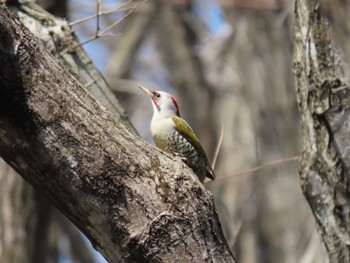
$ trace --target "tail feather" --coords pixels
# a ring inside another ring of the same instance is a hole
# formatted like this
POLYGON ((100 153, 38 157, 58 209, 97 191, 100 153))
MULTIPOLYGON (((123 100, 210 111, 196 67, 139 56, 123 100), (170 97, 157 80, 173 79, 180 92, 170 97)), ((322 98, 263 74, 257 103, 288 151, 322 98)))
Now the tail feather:
POLYGON ((206 177, 210 178, 211 180, 215 180, 216 177, 214 172, 210 166, 211 165, 207 165, 207 168, 206 177))

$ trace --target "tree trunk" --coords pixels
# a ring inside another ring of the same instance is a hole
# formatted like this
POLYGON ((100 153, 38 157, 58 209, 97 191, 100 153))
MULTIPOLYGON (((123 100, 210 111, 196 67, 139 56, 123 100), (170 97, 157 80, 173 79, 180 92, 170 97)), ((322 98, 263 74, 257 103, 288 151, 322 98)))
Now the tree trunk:
POLYGON ((188 262, 235 262, 224 238, 213 203, 212 197, 195 178, 191 170, 176 157, 170 158, 151 147, 131 132, 109 112, 92 98, 75 78, 71 76, 27 29, 0 4, 0 77, 2 85, 0 89, 0 154, 14 169, 52 202, 86 234, 96 248, 111 262, 167 262, 171 261, 188 262))
MULTIPOLYGON (((350 96, 349 85, 349 65, 344 62, 345 57, 338 47, 348 45, 348 37, 336 37, 339 43, 335 43, 333 36, 340 34, 339 30, 335 35, 329 21, 322 13, 319 7, 319 2, 308 0, 296 0, 295 5, 295 36, 294 67, 297 83, 297 93, 302 122, 302 140, 303 146, 300 167, 301 186, 315 216, 319 231, 328 253, 330 262, 350 262, 350 177, 349 173, 350 159, 349 148, 350 136, 349 127, 350 105, 349 100, 350 96)), ((343 9, 339 13, 340 17, 343 9)))

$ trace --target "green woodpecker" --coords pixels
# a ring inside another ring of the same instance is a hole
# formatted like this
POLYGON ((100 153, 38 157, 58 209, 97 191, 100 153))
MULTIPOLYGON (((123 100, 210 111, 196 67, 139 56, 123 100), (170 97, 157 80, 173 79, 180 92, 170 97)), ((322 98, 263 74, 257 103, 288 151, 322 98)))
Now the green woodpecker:
POLYGON ((138 87, 149 96, 152 101, 153 109, 154 111, 151 123, 151 133, 154 141, 157 147, 164 151, 169 152, 182 157, 184 161, 195 173, 203 184, 206 176, 214 181, 215 176, 207 157, 199 140, 187 122, 179 116, 180 115, 177 101, 173 96, 165 92, 159 91, 151 91, 141 86, 138 87))

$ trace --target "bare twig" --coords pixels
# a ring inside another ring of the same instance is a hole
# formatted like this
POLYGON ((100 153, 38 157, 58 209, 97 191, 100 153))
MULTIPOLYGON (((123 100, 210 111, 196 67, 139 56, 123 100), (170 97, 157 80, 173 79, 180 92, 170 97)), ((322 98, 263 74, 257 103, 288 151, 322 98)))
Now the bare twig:
POLYGON ((132 13, 142 4, 148 1, 149 0, 145 0, 141 2, 140 2, 133 7, 134 8, 129 9, 129 11, 124 14, 125 15, 113 23, 105 29, 86 40, 70 48, 70 51, 74 51, 75 48, 82 46, 96 39, 106 37, 114 34, 112 33, 108 33, 108 31, 126 19, 132 13))
POLYGON ((96 35, 100 34, 99 33, 100 27, 100 20, 99 22, 100 14, 99 16, 100 12, 101 4, 101 0, 98 0, 97 5, 96 20, 96 35))
POLYGON ((221 124, 221 128, 219 140, 216 147, 213 158, 212 163, 212 169, 214 170, 216 163, 219 152, 222 144, 224 132, 224 126, 222 122, 221 124))
POLYGON ((214 181, 209 181, 206 183, 215 183, 215 182, 223 180, 232 178, 240 175, 249 174, 265 168, 283 163, 288 162, 295 161, 299 159, 299 156, 294 156, 288 158, 272 161, 268 163, 263 164, 259 166, 245 170, 239 171, 231 175, 223 177, 218 178, 214 181))
POLYGON ((98 16, 106 15, 109 14, 119 12, 123 12, 132 9, 133 7, 124 7, 126 6, 132 2, 132 0, 128 0, 128 1, 119 6, 109 10, 103 11, 101 11, 93 15, 80 19, 77 20, 70 23, 69 24, 70 26, 74 26, 78 24, 92 19, 98 16))
POLYGON ((142 4, 148 1, 149 0, 145 0, 141 2, 140 2, 137 4, 127 12, 126 13, 124 16, 113 23, 100 33, 102 34, 102 35, 106 33, 106 32, 110 30, 118 24, 123 21, 142 4))

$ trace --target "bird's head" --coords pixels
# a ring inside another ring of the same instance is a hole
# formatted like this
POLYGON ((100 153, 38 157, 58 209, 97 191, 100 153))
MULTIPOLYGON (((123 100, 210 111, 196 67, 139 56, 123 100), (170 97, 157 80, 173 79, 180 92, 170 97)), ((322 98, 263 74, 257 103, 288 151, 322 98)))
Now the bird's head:
POLYGON ((149 97, 151 98, 154 112, 154 116, 158 116, 160 117, 167 118, 176 115, 176 116, 180 116, 177 100, 176 101, 175 97, 168 93, 161 91, 150 91, 147 89, 139 85, 138 87, 149 97))

